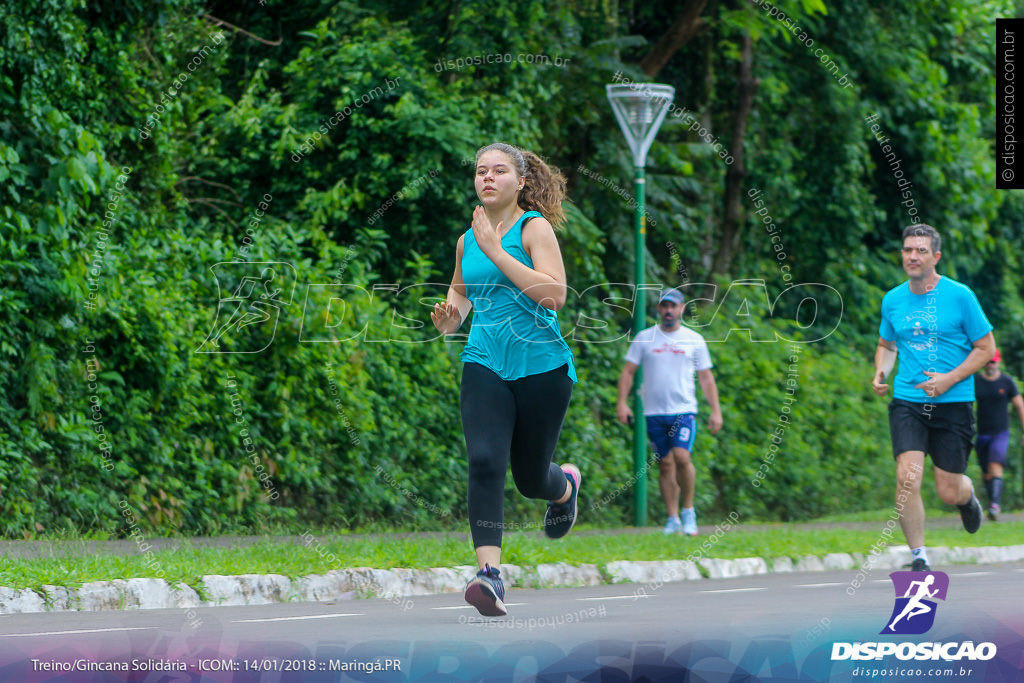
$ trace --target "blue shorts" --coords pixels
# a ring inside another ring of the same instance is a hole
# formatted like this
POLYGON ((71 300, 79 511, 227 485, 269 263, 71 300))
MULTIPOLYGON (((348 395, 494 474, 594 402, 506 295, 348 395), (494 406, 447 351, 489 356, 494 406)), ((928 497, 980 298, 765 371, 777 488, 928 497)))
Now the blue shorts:
POLYGON ((691 453, 696 431, 696 416, 692 413, 686 413, 675 415, 656 415, 646 416, 647 433, 659 461, 667 456, 672 448, 683 448, 691 453))
POLYGON ((975 445, 979 464, 983 472, 986 471, 989 463, 997 463, 1005 465, 1009 439, 1009 430, 994 434, 979 434, 976 438, 976 443, 975 445))

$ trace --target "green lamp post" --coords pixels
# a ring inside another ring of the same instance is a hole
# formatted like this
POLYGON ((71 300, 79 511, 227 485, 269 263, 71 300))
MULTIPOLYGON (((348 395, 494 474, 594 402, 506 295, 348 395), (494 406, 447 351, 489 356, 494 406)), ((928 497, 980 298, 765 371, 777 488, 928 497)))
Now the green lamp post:
MULTIPOLYGON (((631 150, 635 169, 634 181, 635 191, 635 292, 633 314, 633 337, 644 328, 646 305, 644 294, 645 212, 645 166, 647 153, 667 113, 675 92, 672 86, 661 84, 638 83, 629 85, 606 85, 607 96, 617 120, 631 150)), ((638 368, 634 383, 634 439, 633 458, 635 487, 634 492, 634 525, 646 526, 646 477, 644 469, 646 460, 646 431, 640 387, 642 383, 642 368, 638 368)))

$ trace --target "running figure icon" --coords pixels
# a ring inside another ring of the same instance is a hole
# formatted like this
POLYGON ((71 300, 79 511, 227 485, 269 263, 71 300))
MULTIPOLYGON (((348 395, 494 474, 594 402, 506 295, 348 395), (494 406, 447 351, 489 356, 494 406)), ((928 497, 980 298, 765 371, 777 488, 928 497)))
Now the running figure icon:
POLYGON ((218 308, 209 334, 197 349, 196 353, 257 353, 267 348, 273 340, 282 310, 289 306, 295 289, 296 273, 290 264, 279 262, 258 262, 248 263, 222 262, 210 267, 217 279, 218 295, 218 308))
POLYGON ((934 582, 934 576, 929 574, 923 581, 912 581, 906 593, 903 597, 910 598, 902 611, 889 625, 889 629, 895 631, 895 624, 906 616, 908 622, 912 617, 927 613, 932 611, 932 607, 920 601, 926 597, 933 597, 940 591, 937 587, 933 592, 928 589, 934 582), (916 585, 916 594, 912 596, 911 592, 915 590, 916 585))
POLYGON ((272 268, 266 267, 259 277, 244 277, 230 298, 223 301, 237 302, 237 306, 228 321, 218 329, 208 342, 216 345, 224 334, 234 327, 240 331, 247 326, 262 323, 271 319, 271 313, 252 305, 258 301, 265 301, 271 304, 279 299, 282 290, 279 286, 271 290, 271 285, 276 275, 272 268), (253 299, 259 285, 263 285, 263 291, 258 300, 253 299))
POLYGON ((945 601, 949 585, 949 576, 942 572, 927 572, 900 571, 891 573, 895 595, 894 605, 887 624, 880 633, 885 634, 922 634, 930 630, 934 623, 938 609, 938 601, 945 601))

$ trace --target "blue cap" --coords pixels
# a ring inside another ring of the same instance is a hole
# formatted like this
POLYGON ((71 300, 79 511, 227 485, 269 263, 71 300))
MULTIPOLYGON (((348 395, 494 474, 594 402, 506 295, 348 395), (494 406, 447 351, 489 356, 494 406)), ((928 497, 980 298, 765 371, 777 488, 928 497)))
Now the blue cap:
POLYGON ((659 303, 666 301, 668 301, 679 304, 684 303, 684 299, 682 294, 676 289, 672 288, 670 289, 663 290, 659 299, 659 303))

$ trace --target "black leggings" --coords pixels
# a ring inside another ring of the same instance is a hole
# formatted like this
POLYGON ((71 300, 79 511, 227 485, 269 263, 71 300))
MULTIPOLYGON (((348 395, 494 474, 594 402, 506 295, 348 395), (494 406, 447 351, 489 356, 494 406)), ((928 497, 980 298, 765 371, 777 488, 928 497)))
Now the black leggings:
POLYGON ((566 489, 566 478, 560 467, 552 462, 559 435, 572 393, 572 382, 567 373, 567 366, 511 381, 504 381, 495 373, 478 363, 464 363, 461 385, 461 411, 468 456, 468 507, 474 546, 501 546, 505 473, 510 459, 513 477, 518 490, 528 498, 554 500, 562 497, 566 489))

